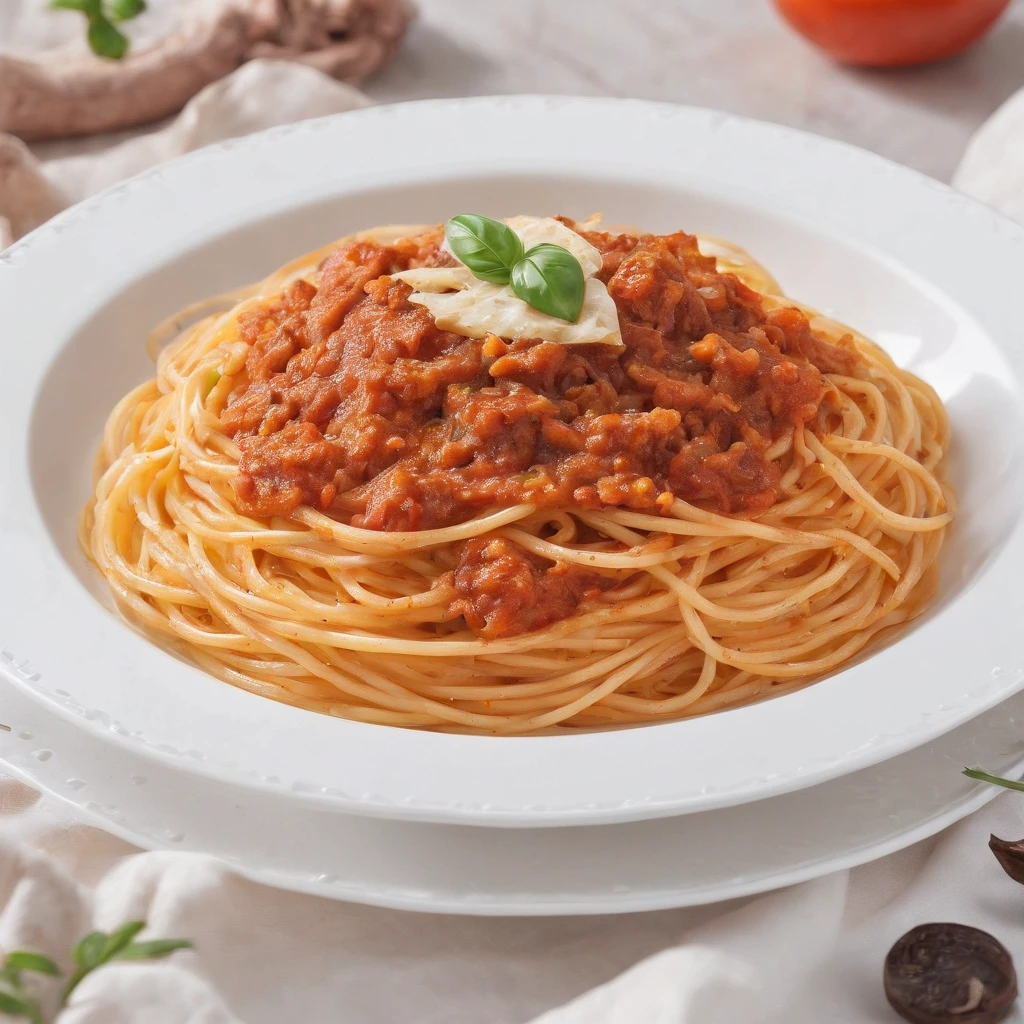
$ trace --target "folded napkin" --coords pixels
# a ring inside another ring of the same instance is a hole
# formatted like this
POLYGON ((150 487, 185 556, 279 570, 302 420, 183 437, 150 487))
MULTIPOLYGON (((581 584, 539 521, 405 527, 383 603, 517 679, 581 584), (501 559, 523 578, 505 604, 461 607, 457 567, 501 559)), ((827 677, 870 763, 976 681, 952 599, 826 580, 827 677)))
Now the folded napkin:
POLYGON ((40 161, 19 138, 0 133, 0 249, 37 226, 68 205, 155 164, 219 140, 244 135, 263 128, 357 108, 368 102, 362 93, 305 64, 287 61, 256 59, 201 90, 170 123, 158 129, 126 139, 102 149, 40 161))
POLYGON ((1008 216, 1024 223, 1024 88, 1007 100, 974 135, 954 175, 952 183, 957 188, 979 199, 1008 216))
POLYGON ((357 82, 386 62, 400 43, 413 12, 408 0, 150 0, 143 14, 118 26, 130 40, 130 50, 122 60, 99 59, 85 46, 85 21, 79 13, 53 10, 44 0, 5 0, 0 7, 0 130, 29 140, 109 131, 146 123, 177 112, 197 92, 252 58, 287 58, 306 63, 338 79, 357 82))
MULTIPOLYGON (((984 928, 1002 939, 1024 968, 1024 891, 1004 875, 986 847, 990 831, 1014 839, 1024 836, 1024 795, 1007 794, 936 838, 870 864, 765 896, 713 907, 616 917, 533 919, 474 919, 392 912, 282 892, 244 880, 213 858, 184 853, 144 853, 92 827, 67 821, 64 810, 11 779, 0 782, 0 949, 38 949, 68 968, 68 950, 89 929, 111 930, 127 920, 146 919, 146 937, 190 938, 197 947, 154 963, 121 963, 101 968, 83 982, 59 1017, 60 1024, 270 1024, 291 1020, 319 1024, 809 1024, 893 1022, 880 986, 882 962, 888 947, 907 929, 926 920, 953 920, 984 928)), ((215 140, 279 123, 361 106, 365 98, 309 65, 255 60, 199 93, 172 124, 102 150, 40 162, 17 139, 0 135, 0 223, 8 239, 27 231, 67 204, 156 162, 215 140)), ((1024 93, 1010 101, 976 136, 956 177, 956 185, 1024 220, 1024 100, 1024 93)), ((55 1012, 59 984, 44 978, 39 994, 48 1014, 55 1012)))

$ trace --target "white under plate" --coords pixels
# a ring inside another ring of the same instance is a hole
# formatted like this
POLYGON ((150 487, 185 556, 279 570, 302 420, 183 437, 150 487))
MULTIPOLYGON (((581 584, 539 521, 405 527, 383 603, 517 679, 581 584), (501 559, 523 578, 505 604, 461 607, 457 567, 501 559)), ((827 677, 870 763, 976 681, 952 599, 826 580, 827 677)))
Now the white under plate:
POLYGON ((228 142, 162 166, 69 210, 0 255, 0 579, 0 672, 34 699, 125 754, 143 754, 182 774, 181 788, 228 783, 257 790, 282 813, 305 814, 310 806, 384 817, 509 826, 619 822, 722 807, 798 789, 889 759, 959 725, 1024 687, 1024 532, 1020 528, 1024 471, 1020 302, 1024 229, 945 187, 863 151, 788 129, 670 105, 612 100, 523 97, 429 102, 360 111, 228 142), (89 467, 107 412, 130 387, 152 374, 141 342, 151 326, 184 304, 262 276, 297 254, 374 223, 437 221, 465 209, 501 216, 518 212, 591 214, 660 231, 680 228, 734 239, 767 265, 789 293, 860 328, 939 390, 955 431, 951 472, 960 497, 960 515, 942 553, 942 589, 931 612, 904 638, 821 683, 774 701, 678 723, 581 735, 505 738, 417 733, 323 717, 241 692, 156 648, 107 612, 103 586, 78 550, 75 527, 89 488, 89 467))
POLYGON ((738 807, 636 823, 568 828, 502 829, 392 821, 325 810, 180 773, 104 743, 48 713, 24 695, 0 683, 0 723, 0 760, 31 784, 73 805, 77 814, 144 848, 186 850, 217 854, 246 876, 278 887, 393 908, 457 914, 514 915, 613 913, 702 904, 774 889, 865 862, 925 838, 983 805, 1000 790, 973 782, 959 772, 963 765, 979 764, 1011 775, 1024 760, 1024 695, 1019 695, 937 740, 883 764, 805 790, 738 807))

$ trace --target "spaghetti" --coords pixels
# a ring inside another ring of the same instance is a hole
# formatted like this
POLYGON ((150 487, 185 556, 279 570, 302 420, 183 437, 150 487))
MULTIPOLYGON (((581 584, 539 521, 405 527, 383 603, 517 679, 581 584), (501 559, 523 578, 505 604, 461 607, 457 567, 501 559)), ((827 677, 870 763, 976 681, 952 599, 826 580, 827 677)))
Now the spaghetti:
MULTIPOLYGON (((921 613, 935 590, 937 558, 955 501, 940 472, 949 441, 947 415, 934 392, 863 336, 783 297, 776 282, 744 252, 716 239, 701 239, 702 259, 690 237, 587 233, 603 252, 610 292, 630 255, 649 239, 677 253, 717 330, 656 329, 663 343, 707 364, 686 378, 714 391, 713 356, 815 379, 816 401, 779 413, 780 396, 713 397, 715 412, 672 409, 667 456, 718 437, 718 450, 686 471, 614 476, 615 488, 566 476, 582 455, 551 456, 558 429, 528 452, 537 463, 512 481, 496 470, 482 482, 462 467, 424 470, 422 460, 396 496, 399 456, 446 426, 456 407, 447 403, 399 431, 406 406, 399 402, 377 447, 393 461, 355 481, 332 462, 330 482, 309 481, 308 410, 280 425, 283 388, 326 381, 329 369, 299 374, 295 360, 321 360, 365 301, 402 313, 409 288, 375 272, 322 339, 302 337, 257 381, 252 358, 312 321, 309 309, 332 271, 335 245, 295 261, 252 289, 213 301, 217 313, 194 308, 155 331, 158 345, 157 375, 124 397, 107 420, 94 493, 82 519, 81 540, 128 618, 220 679, 276 700, 349 719, 397 726, 507 734, 661 721, 734 707, 820 679, 921 613), (461 480, 442 507, 430 507, 423 480, 461 480), (783 351, 805 314, 815 351, 783 351), (281 297, 301 293, 304 309, 283 308, 281 297), (527 595, 512 607, 510 591, 522 583, 527 595), (754 407, 777 411, 758 427, 754 407)), ((404 239, 405 261, 441 260, 437 230, 392 228, 355 238, 377 248, 404 239)), ((611 415, 571 417, 557 401, 550 417, 576 430, 587 451, 605 450, 591 436, 611 415)), ((514 382, 481 391, 478 376, 445 399, 522 396, 514 382)), ((485 367, 535 344, 476 340, 485 367)), ((618 423, 664 411, 649 391, 644 409, 619 395, 618 423)), ((339 398, 316 437, 348 429, 339 398)), ((446 336, 449 347, 423 359, 451 360, 471 342, 446 336)), ((635 457, 660 466, 661 449, 636 444, 635 457)), ((602 472, 626 465, 614 451, 602 472)), ((598 388, 600 361, 584 388, 598 388)), ((355 425, 371 422, 361 406, 355 425)))

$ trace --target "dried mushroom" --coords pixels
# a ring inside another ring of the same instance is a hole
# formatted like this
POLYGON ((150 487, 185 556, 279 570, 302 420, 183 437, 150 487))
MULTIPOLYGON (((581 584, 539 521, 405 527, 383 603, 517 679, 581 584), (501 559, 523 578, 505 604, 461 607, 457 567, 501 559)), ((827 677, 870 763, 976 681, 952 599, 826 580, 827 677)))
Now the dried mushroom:
POLYGON ((913 1024, 994 1024, 1009 1014, 1017 994, 1017 981, 1011 956, 1002 944, 990 935, 976 928, 952 923, 928 923, 916 927, 901 937, 888 952, 884 968, 885 996, 897 1013, 913 1024))
POLYGON ((991 834, 989 842, 989 846, 998 861, 1008 876, 1018 883, 1024 884, 1024 840, 1018 841, 1006 841, 991 834))

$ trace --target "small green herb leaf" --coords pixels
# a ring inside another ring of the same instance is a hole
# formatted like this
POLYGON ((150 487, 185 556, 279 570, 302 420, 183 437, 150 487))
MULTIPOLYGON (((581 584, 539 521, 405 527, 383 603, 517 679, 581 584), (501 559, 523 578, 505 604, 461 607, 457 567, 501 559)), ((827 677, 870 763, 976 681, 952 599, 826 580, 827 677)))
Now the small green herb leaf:
POLYGON ((106 934, 102 932, 94 931, 85 936, 73 949, 72 956, 75 963, 80 967, 89 970, 101 963, 108 938, 106 934))
POLYGON ((124 56, 128 49, 128 39, 112 22, 102 15, 95 15, 90 18, 87 37, 91 49, 98 55, 109 59, 118 60, 124 56))
POLYGON ((466 265, 477 278, 494 284, 505 285, 509 283, 512 269, 523 256, 523 245, 518 235, 504 223, 480 215, 463 214, 452 218, 445 224, 445 234, 452 251, 459 260, 466 265))
POLYGON ((19 971, 24 970, 54 976, 59 976, 61 972, 57 964, 50 958, 42 954, 23 951, 16 951, 9 954, 6 959, 6 967, 19 971))
POLYGON ((131 960, 160 958, 180 949, 189 949, 194 948, 190 940, 159 939, 135 943, 131 943, 124 948, 120 952, 114 959, 131 960))
MULTIPOLYGON (((94 931, 85 936, 72 950, 72 958, 77 966, 63 990, 61 1005, 66 1006, 71 995, 81 981, 95 969, 111 961, 151 959, 162 957, 178 949, 194 948, 189 940, 163 939, 135 942, 134 937, 146 926, 144 921, 133 921, 125 924, 110 934, 94 931)), ((60 974, 57 965, 47 957, 31 953, 16 953, 9 956, 0 970, 0 978, 9 980, 16 996, 20 996, 18 970, 30 970, 50 974, 60 974)), ((29 1016, 33 1024, 41 1024, 38 1007, 26 1002, 27 1011, 18 1011, 29 1016)), ((6 1011, 0 1004, 0 1013, 14 1011, 6 1011)))
POLYGON ((145 926, 145 921, 136 921, 127 923, 119 928, 107 938, 101 957, 101 962, 105 962, 116 957, 121 951, 131 943, 134 938, 145 926))
POLYGON ((146 0, 78 0, 49 0, 49 6, 54 9, 78 11, 85 14, 88 23, 87 37, 90 48, 99 56, 115 60, 122 59, 129 47, 129 41, 114 23, 134 18, 146 9, 146 0))
POLYGON ((26 999, 4 991, 0 990, 0 1013, 16 1016, 27 1017, 31 1019, 36 1019, 36 1007, 26 999))
POLYGON ((585 277, 579 261, 565 248, 548 242, 530 249, 513 269, 511 277, 512 289, 518 297, 540 311, 573 323, 578 320, 583 302, 585 286, 585 277))
POLYGON ((1024 781, 1012 780, 993 775, 981 769, 975 768, 964 768, 962 773, 973 779, 991 784, 1000 786, 1007 789, 1024 792, 1024 781))
POLYGON ((130 20, 147 10, 145 0, 108 0, 106 7, 106 13, 111 20, 118 21, 130 20))

